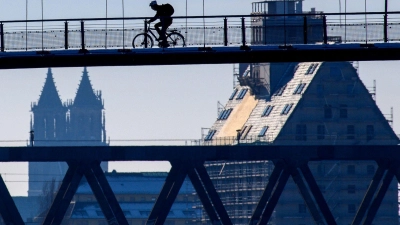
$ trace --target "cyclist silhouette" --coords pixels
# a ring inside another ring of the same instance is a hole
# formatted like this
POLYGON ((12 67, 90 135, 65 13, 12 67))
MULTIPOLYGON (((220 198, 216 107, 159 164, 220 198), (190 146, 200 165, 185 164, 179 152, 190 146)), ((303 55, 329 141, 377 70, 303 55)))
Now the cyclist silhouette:
POLYGON ((167 28, 172 24, 173 20, 171 17, 172 16, 174 12, 174 8, 169 3, 165 4, 159 5, 158 6, 157 1, 152 1, 149 6, 155 11, 156 11, 156 15, 148 21, 149 24, 154 21, 158 19, 161 21, 157 23, 154 26, 159 35, 159 37, 158 41, 160 42, 162 41, 161 45, 164 47, 168 47, 169 45, 166 39, 165 33, 166 33, 167 28))

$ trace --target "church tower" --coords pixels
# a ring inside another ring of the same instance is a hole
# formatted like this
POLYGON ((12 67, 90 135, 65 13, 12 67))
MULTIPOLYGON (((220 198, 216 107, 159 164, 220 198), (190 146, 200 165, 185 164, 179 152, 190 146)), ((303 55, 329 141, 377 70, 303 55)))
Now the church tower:
MULTIPOLYGON (((66 114, 68 109, 66 105, 63 105, 57 91, 54 81, 51 69, 49 67, 43 89, 38 102, 31 104, 31 111, 33 115, 33 121, 31 120, 30 127, 31 131, 34 131, 35 137, 35 146, 53 146, 64 145, 63 143, 66 139, 66 114)), ((47 163, 39 162, 29 162, 29 185, 28 196, 38 196, 42 194, 43 188, 45 181, 50 181, 52 180, 61 181, 67 169, 67 164, 64 162, 51 162, 47 163)))
POLYGON ((47 74, 46 80, 41 94, 38 103, 32 103, 31 110, 33 114, 34 122, 31 122, 31 128, 35 133, 35 145, 44 146, 53 146, 58 144, 56 142, 60 141, 65 140, 66 136, 66 113, 68 109, 66 105, 63 105, 57 91, 54 81, 52 72, 49 67, 47 74))
POLYGON ((90 81, 86 67, 85 66, 81 81, 77 91, 77 93, 72 105, 69 106, 68 125, 68 135, 70 139, 75 141, 73 145, 88 146, 97 146, 106 145, 105 134, 105 129, 104 106, 101 91, 94 92, 90 81))
MULTIPOLYGON (((84 68, 83 75, 74 100, 63 104, 58 94, 51 69, 49 68, 44 86, 38 102, 31 104, 31 111, 33 115, 33 122, 31 118, 30 128, 34 133, 34 146, 106 146, 105 115, 104 111, 104 106, 100 91, 95 93, 90 82, 87 70, 88 69, 84 68)), ((68 168, 66 162, 29 162, 29 185, 28 196, 38 196, 42 194, 44 185, 53 180, 61 182, 68 168)), ((101 166, 104 171, 108 171, 108 162, 102 162, 101 166)))

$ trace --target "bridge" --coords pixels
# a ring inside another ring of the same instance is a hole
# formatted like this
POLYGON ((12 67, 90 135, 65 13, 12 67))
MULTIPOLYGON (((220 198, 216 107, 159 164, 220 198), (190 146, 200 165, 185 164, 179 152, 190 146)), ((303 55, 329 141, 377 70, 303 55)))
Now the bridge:
POLYGON ((0 21, 0 69, 57 67, 98 66, 170 65, 273 62, 314 61, 353 61, 376 60, 400 60, 400 24, 398 20, 400 12, 387 12, 349 13, 328 13, 271 15, 265 14, 240 15, 234 16, 175 17, 171 29, 182 35, 185 41, 167 48, 150 47, 155 41, 155 36, 146 36, 141 42, 133 43, 135 36, 147 30, 146 18, 101 18, 13 21, 0 21), (338 17, 345 17, 349 20, 343 21, 338 17))
MULTIPOLYGON (((298 15, 259 15, 174 18, 178 21, 191 20, 201 25, 195 26, 185 26, 183 21, 175 29, 185 37, 186 45, 174 48, 134 48, 131 43, 134 37, 146 29, 145 18, 85 19, 13 21, 0 21, 0 69, 54 67, 145 65, 201 64, 213 63, 311 61, 380 60, 400 60, 400 36, 397 31, 400 25, 395 18, 400 12, 385 12, 383 13, 347 13, 348 17, 355 16, 350 24, 337 22, 337 16, 345 14, 302 14, 302 23, 291 23, 285 17, 298 15), (271 17, 281 18, 276 26, 260 26, 255 23, 271 17), (266 34, 278 34, 283 41, 279 43, 270 42, 266 34), (295 28, 302 33, 296 40, 286 32, 295 28), (200 23, 204 19, 215 25, 206 27, 200 23), (369 21, 360 22, 365 15, 375 17, 369 21), (313 30, 319 30, 315 38, 313 30), (264 35, 255 36, 257 32, 264 35)), ((172 167, 146 224, 160 225, 164 223, 185 177, 189 177, 212 223, 228 225, 233 224, 204 166, 205 161, 265 160, 274 161, 275 167, 273 171, 249 223, 263 225, 268 223, 280 196, 289 178, 293 178, 316 224, 337 224, 307 164, 313 161, 346 160, 372 160, 377 162, 379 166, 375 173, 360 205, 352 224, 371 224, 394 176, 400 182, 400 146, 293 146, 253 145, 241 145, 191 146, 67 147, 0 147, 0 162, 68 162, 69 168, 43 224, 60 224, 75 193, 81 179, 85 176, 89 183, 109 224, 128 225, 127 220, 100 167, 100 161, 169 161, 172 167)), ((2 178, 0 176, 0 212, 6 224, 24 224, 2 178)))

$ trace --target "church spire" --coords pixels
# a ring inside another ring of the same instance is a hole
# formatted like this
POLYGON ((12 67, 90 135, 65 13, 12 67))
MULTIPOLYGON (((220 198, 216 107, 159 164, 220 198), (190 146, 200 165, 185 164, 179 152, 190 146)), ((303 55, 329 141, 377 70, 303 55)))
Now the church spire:
POLYGON ((46 108, 63 108, 63 106, 54 82, 53 76, 51 68, 48 68, 47 76, 37 105, 34 104, 32 108, 33 110, 35 107, 46 108))
POLYGON ((85 66, 83 72, 81 81, 79 86, 77 92, 73 105, 75 107, 86 107, 84 108, 91 107, 98 108, 102 109, 103 107, 100 95, 96 95, 92 87, 92 85, 89 78, 87 69, 85 66))

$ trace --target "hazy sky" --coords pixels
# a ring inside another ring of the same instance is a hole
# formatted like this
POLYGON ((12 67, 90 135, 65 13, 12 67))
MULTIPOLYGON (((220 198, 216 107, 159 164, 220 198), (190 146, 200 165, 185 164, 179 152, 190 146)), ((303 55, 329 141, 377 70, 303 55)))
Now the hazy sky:
MULTIPOLYGON (((102 90, 105 102, 107 135, 111 140, 112 145, 141 144, 137 142, 121 142, 117 140, 162 139, 200 139, 201 127, 210 127, 216 118, 218 101, 224 104, 231 94, 233 86, 233 65, 211 65, 135 67, 92 67, 88 68, 90 78, 95 90, 102 90)), ((38 101, 48 69, 25 69, 23 70, 0 70, 0 146, 25 145, 28 138, 30 115, 30 103, 38 101)), ((394 131, 400 133, 399 103, 395 97, 400 95, 398 84, 394 81, 400 67, 397 62, 359 62, 360 76, 367 87, 372 87, 373 80, 377 80, 377 103, 384 114, 390 114, 390 107, 394 107, 394 131)), ((106 17, 106 0, 44 0, 44 19, 63 18, 77 18, 106 17)), ((53 74, 62 102, 74 97, 84 68, 53 68, 53 74)), ((27 187, 27 163, 1 163, 0 172, 6 181, 12 195, 26 195, 27 187)), ((252 1, 239 0, 204 0, 205 15, 250 14, 252 1)), ((0 0, 0 20, 24 20, 26 16, 25 0, 0 0)), ((166 171, 169 167, 168 163, 148 164, 131 162, 127 163, 110 163, 110 168, 119 171, 166 171)), ((154 12, 148 7, 149 1, 125 0, 125 17, 153 16, 154 12)), ((303 7, 305 11, 315 6, 317 11, 339 12, 339 0, 306 0, 303 7)), ((28 0, 28 19, 41 19, 41 0, 28 0)), ((122 0, 108 0, 108 17, 122 17, 122 0)), ((203 0, 189 0, 187 7, 188 16, 202 15, 203 0)), ((175 9, 175 16, 186 16, 186 0, 165 0, 158 3, 171 3, 175 9)), ((365 11, 365 0, 351 0, 347 5, 347 11, 365 11)), ((382 11, 385 1, 367 0, 367 11, 382 11)), ((400 1, 389 0, 389 10, 400 11, 400 1)), ((341 4, 343 12, 346 1, 342 0, 341 4)))

